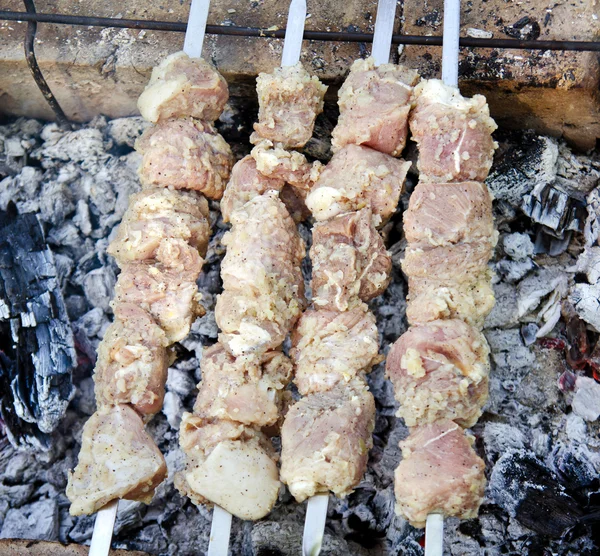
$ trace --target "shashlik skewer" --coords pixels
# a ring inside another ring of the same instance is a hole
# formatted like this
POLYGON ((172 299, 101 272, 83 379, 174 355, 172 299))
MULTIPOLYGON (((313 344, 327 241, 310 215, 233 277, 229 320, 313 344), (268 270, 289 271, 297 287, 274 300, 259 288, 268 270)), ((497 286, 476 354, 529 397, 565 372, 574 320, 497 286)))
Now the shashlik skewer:
POLYGON ((458 91, 458 42, 460 19, 460 0, 446 0, 444 8, 443 81, 434 80, 424 81, 416 88, 410 125, 414 140, 418 143, 420 179, 405 216, 405 232, 408 242, 403 268, 409 279, 409 304, 407 315, 412 327, 392 346, 386 366, 387 374, 394 384, 396 396, 401 405, 398 413, 411 428, 409 436, 401 445, 403 456, 395 474, 396 511, 418 527, 426 527, 426 556, 441 556, 443 548, 443 516, 472 517, 476 515, 485 489, 484 464, 472 448, 472 439, 460 428, 473 426, 487 398, 489 366, 487 341, 478 330, 494 303, 487 264, 497 240, 491 210, 491 198, 483 182, 491 165, 494 145, 491 133, 496 128, 483 97, 463 98, 458 91))
POLYGON ((202 363, 202 378, 193 414, 184 414, 179 441, 188 459, 187 469, 176 478, 178 488, 195 502, 219 504, 220 508, 213 516, 209 554, 226 553, 225 535, 216 519, 229 521, 232 514, 245 519, 257 519, 267 514, 275 502, 280 486, 275 454, 266 434, 276 430, 285 396, 284 390, 291 377, 291 363, 280 351, 282 343, 304 308, 304 290, 300 264, 306 252, 292 218, 300 219, 307 211, 303 206, 303 190, 307 188, 315 170, 300 153, 284 149, 302 147, 312 134, 315 117, 322 110, 325 88, 297 63, 301 45, 306 7, 295 2, 291 5, 283 57, 289 62, 291 53, 296 53, 293 65, 280 68, 270 75, 260 74, 256 83, 260 103, 259 120, 251 139, 258 146, 234 167, 222 201, 222 217, 233 225, 223 240, 228 250, 221 267, 224 292, 218 297, 215 316, 221 330, 218 343, 204 352, 202 363))
POLYGON ((365 302, 380 294, 388 286, 391 261, 377 230, 395 211, 409 164, 389 156, 400 154, 406 139, 410 95, 417 78, 416 73, 388 64, 396 2, 380 1, 378 10, 372 59, 356 61, 340 92, 340 118, 333 134, 334 157, 323 171, 305 201, 316 222, 313 228, 313 244, 310 254, 313 265, 312 286, 314 308, 306 311, 292 336, 296 386, 304 397, 289 410, 282 431, 282 478, 298 501, 309 497, 303 540, 303 554, 317 555, 320 550, 326 517, 329 491, 343 497, 355 488, 364 474, 375 416, 374 402, 363 376, 379 361, 377 328, 365 302))
MULTIPOLYGON (((161 408, 170 354, 166 347, 186 336, 194 316, 200 312, 195 281, 200 270, 208 236, 206 200, 200 195, 170 192, 165 189, 138 194, 111 248, 122 269, 113 306, 117 318, 100 346, 95 378, 99 410, 85 425, 79 465, 69 479, 68 493, 75 513, 91 513, 108 500, 122 497, 149 501, 156 486, 167 476, 164 458, 143 428, 143 423, 161 408), (111 439, 116 429, 122 429, 131 437, 131 445, 126 447, 127 438, 111 439), (115 468, 113 455, 116 449, 123 465, 115 468)), ((191 119, 177 120, 183 116, 217 118, 228 97, 227 86, 221 76, 203 61, 190 58, 188 54, 200 56, 208 3, 193 2, 192 12, 204 12, 200 21, 190 21, 187 40, 192 32, 199 42, 185 40, 189 52, 171 56, 157 67, 140 101, 140 110, 149 120, 159 123, 137 143, 140 150, 160 152, 161 140, 183 147, 182 154, 168 149, 163 154, 163 173, 155 168, 153 156, 147 157, 140 171, 141 185, 197 189, 214 198, 220 197, 219 184, 227 178, 232 160, 230 149, 209 123, 202 124, 191 119), (205 171, 197 177, 192 176, 200 167, 205 171)), ((118 503, 112 503, 97 519, 90 553, 107 554, 118 503)))

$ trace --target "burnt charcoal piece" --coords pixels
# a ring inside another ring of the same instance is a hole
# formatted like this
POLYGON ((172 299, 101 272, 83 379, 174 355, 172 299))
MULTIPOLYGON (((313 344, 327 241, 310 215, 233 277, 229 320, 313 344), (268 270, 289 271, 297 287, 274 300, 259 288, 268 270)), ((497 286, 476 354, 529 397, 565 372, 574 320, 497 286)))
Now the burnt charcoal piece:
POLYGON ((50 433, 58 426, 74 393, 71 372, 77 361, 73 336, 59 284, 53 254, 47 246, 39 221, 34 213, 18 215, 13 205, 6 212, 0 211, 0 354, 0 414, 11 442, 17 446, 48 447, 50 433))
POLYGON ((510 514, 516 517, 521 524, 541 535, 555 538, 559 538, 568 530, 581 522, 585 512, 580 504, 569 494, 567 490, 547 468, 533 455, 520 449, 506 454, 497 461, 491 476, 489 486, 492 499, 510 514))

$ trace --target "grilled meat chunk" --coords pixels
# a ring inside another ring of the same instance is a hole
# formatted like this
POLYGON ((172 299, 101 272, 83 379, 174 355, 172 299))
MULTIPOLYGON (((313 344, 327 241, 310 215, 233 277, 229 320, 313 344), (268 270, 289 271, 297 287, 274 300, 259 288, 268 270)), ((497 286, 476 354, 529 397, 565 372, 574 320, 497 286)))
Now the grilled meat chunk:
POLYGON ((143 155, 142 164, 139 170, 140 181, 144 187, 164 187, 197 191, 212 199, 221 199, 234 161, 230 147, 211 124, 188 118, 166 120, 146 130, 136 142, 136 150, 143 155))
POLYGON ((396 397, 400 404, 397 415, 403 418, 408 426, 422 425, 442 419, 451 419, 465 427, 470 427, 476 422, 488 397, 489 349, 485 338, 479 331, 460 320, 440 320, 423 325, 410 327, 393 345, 387 357, 386 374, 393 383, 396 397))
POLYGON ((368 452, 372 446, 372 435, 375 419, 375 406, 373 397, 361 380, 345 384, 339 384, 328 391, 310 394, 293 405, 288 412, 281 431, 282 447, 280 476, 298 502, 318 493, 332 491, 337 497, 344 497, 354 490, 362 478, 367 464, 368 452))
POLYGON ((320 82, 316 76, 311 76, 299 62, 296 66, 277 67, 272 74, 260 73, 257 79, 257 89, 259 104, 259 121, 254 124, 254 132, 250 139, 254 145, 266 140, 285 148, 302 148, 312 136, 316 116, 323 111, 323 100, 327 87, 320 82))
POLYGON ((171 118, 190 117, 211 122, 217 120, 222 112, 229 97, 227 84, 223 77, 209 64, 201 58, 191 58, 183 52, 178 52, 169 56, 153 69, 150 81, 138 100, 138 108, 145 119, 154 123, 171 118))
POLYGON ((98 356, 94 376, 97 407, 103 407, 120 404, 131 404, 134 409, 147 420, 160 411, 164 397, 169 357, 166 347, 169 343, 163 330, 146 311, 135 305, 128 303, 115 306, 115 320, 107 330, 98 348, 98 356))
POLYGON ((131 196, 129 206, 118 229, 116 236, 109 246, 107 252, 113 256, 121 267, 127 263, 156 258, 157 251, 164 239, 183 239, 198 250, 201 256, 205 255, 210 235, 209 214, 207 201, 203 196, 195 192, 173 191, 166 189, 149 189, 131 196))
POLYGON ((475 452, 472 446, 472 439, 454 422, 447 420, 437 422, 412 429, 408 438, 400 443, 402 450, 403 458, 395 472, 396 513, 408 519, 414 527, 425 527, 427 515, 431 513, 440 513, 447 517, 454 516, 464 519, 475 518, 483 498, 485 489, 484 462, 475 452))
POLYGON ((184 413, 180 429, 180 445, 187 458, 187 463, 184 471, 176 475, 174 483, 183 496, 187 496, 196 504, 216 504, 232 514, 244 520, 256 520, 268 515, 277 499, 280 486, 275 454, 270 443, 264 434, 253 428, 226 420, 211 421, 188 413, 184 413))
POLYGON ((313 242, 310 252, 312 264, 312 282, 313 304, 318 307, 343 311, 364 301, 368 301, 380 295, 388 286, 392 267, 391 256, 385 248, 382 238, 373 224, 371 209, 362 210, 339 215, 329 220, 316 223, 313 228, 313 242))
POLYGON ((153 440, 144 429, 144 425, 138 414, 127 404, 100 408, 84 425, 78 464, 69 474, 66 494, 71 502, 70 515, 92 514, 114 499, 126 499, 149 503, 157 486, 165 479, 167 472, 165 460, 153 440))
POLYGON ((157 252, 157 262, 145 261, 125 264, 118 278, 112 303, 113 309, 123 303, 132 303, 150 313, 164 331, 170 344, 180 341, 188 335, 192 323, 196 317, 204 313, 199 303, 200 298, 196 281, 201 271, 203 260, 199 255, 197 250, 181 240, 163 240, 157 252))
POLYGON ((396 209, 410 163, 400 160, 366 147, 348 145, 336 153, 325 168, 306 199, 306 204, 317 221, 324 221, 347 212, 370 208, 373 214, 375 225, 379 227, 389 219, 396 209))
POLYGON ((257 356, 253 355, 234 358, 221 344, 217 343, 204 351, 201 365, 202 379, 198 386, 199 393, 193 410, 194 414, 202 417, 224 419, 258 427, 273 425, 278 422, 284 399, 284 390, 291 378, 292 365, 289 359, 279 351, 273 351, 257 356))
POLYGON ((218 337, 228 351, 236 356, 256 352, 262 352, 279 347, 305 308, 304 285, 300 265, 305 253, 304 244, 287 210, 274 190, 252 199, 231 215, 232 229, 223 237, 223 243, 228 249, 221 266, 224 292, 218 296, 215 311, 216 320, 222 332, 218 337))
POLYGON ((371 57, 366 59, 358 59, 352 64, 350 72, 339 92, 340 117, 332 135, 332 147, 335 152, 349 144, 363 145, 393 156, 399 156, 405 146, 408 128, 408 119, 413 88, 419 78, 416 71, 397 65, 385 64, 375 67, 375 60, 371 57))
POLYGON ((295 366, 295 382, 301 394, 305 395, 316 392, 324 392, 339 384, 346 384, 370 371, 371 367, 382 359, 378 354, 378 333, 374 316, 364 304, 347 311, 341 312, 332 310, 312 309, 305 311, 292 335, 292 349, 290 354, 295 366))
POLYGON ((495 246, 497 235, 494 226, 492 211, 492 199, 485 184, 477 182, 439 184, 419 183, 411 195, 408 209, 403 216, 403 223, 406 240, 414 247, 423 248, 454 245, 460 243, 486 243, 495 246))
POLYGON ((469 99, 462 96, 457 88, 445 85, 441 80, 432 79, 421 82, 414 90, 414 108, 410 117, 410 127, 413 139, 419 145, 419 155, 418 166, 421 182, 447 182, 484 181, 487 176, 493 160, 493 155, 496 145, 491 135, 497 126, 489 114, 489 108, 484 96, 478 94, 469 99))

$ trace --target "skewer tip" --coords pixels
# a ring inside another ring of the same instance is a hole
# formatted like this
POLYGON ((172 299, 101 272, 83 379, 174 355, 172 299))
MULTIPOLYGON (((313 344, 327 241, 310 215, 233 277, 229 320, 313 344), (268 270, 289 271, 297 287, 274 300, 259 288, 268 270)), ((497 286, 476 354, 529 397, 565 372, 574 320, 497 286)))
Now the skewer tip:
POLYGON ((108 556, 110 549, 112 540, 114 525, 116 518, 118 507, 118 499, 110 502, 97 512, 93 532, 90 548, 89 556, 108 556))
POLYGON ((329 493, 314 495, 308 500, 305 521, 302 550, 304 556, 318 556, 321 549, 324 533, 325 523, 326 523, 329 493))
POLYGON ((223 509, 220 506, 214 505, 213 516, 210 535, 209 546, 207 556, 227 556, 229 549, 229 542, 232 519, 232 514, 223 509))
POLYGON ((435 513, 436 514, 429 514, 426 521, 425 542, 425 556, 443 556, 443 534, 444 528, 443 515, 435 513))

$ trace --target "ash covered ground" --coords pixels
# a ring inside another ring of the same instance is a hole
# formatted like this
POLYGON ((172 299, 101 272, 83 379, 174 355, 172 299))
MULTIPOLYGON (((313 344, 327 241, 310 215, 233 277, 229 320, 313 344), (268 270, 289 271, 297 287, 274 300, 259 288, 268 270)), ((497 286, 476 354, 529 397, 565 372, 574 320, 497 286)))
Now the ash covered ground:
MULTIPOLYGON (((473 429, 477 450, 486 461, 489 486, 478 520, 446 520, 445 553, 454 555, 487 554, 593 555, 600 552, 600 422, 600 386, 592 376, 600 377, 600 349, 595 349, 600 323, 600 247, 597 240, 600 223, 600 158, 573 154, 564 144, 530 133, 499 135, 500 149, 488 184, 495 194, 495 215, 500 234, 495 260, 497 306, 487 320, 485 332, 492 350, 491 394, 483 417, 473 429)), ((111 319, 110 301, 118 269, 105 250, 126 207, 128 195, 140 189, 136 174, 139 159, 132 144, 146 124, 139 117, 108 121, 102 118, 68 133, 55 125, 22 119, 0 126, 0 209, 14 202, 20 212, 37 212, 52 250, 78 352, 78 365, 73 375, 76 392, 48 450, 14 449, 0 429, 0 538, 44 539, 85 544, 91 540, 94 517, 70 517, 65 490, 68 469, 75 467, 83 423, 95 410, 92 375, 94 351, 111 319)), ((178 428, 183 410, 190 410, 195 398, 202 347, 216 341, 217 331, 213 312, 216 294, 220 291, 219 264, 224 252, 220 240, 226 228, 220 221, 217 204, 212 206, 214 232, 204 273, 198 281, 208 313, 194 324, 192 334, 177 347, 179 359, 169 371, 164 409, 148 426, 167 460, 171 473, 150 506, 124 500, 120 504, 113 546, 163 555, 205 554, 208 543, 211 513, 181 497, 172 484, 172 474, 184 461, 178 446, 178 428)), ((331 498, 323 555, 422 554, 422 534, 394 514, 393 472, 401 456, 397 443, 408 434, 403 422, 395 417, 393 391, 381 364, 370 374, 369 383, 378 405, 375 439, 365 480, 345 501, 331 498)), ((271 516, 257 523, 234 521, 231 544, 232 555, 299 555, 305 505, 298 505, 284 490, 271 516)), ((403 255, 402 213, 416 179, 413 175, 396 216, 384 231, 394 258, 394 278, 386 294, 371 304, 378 320, 383 353, 405 330, 406 285, 399 266, 403 255)), ((222 117, 221 131, 239 156, 248 151, 247 135, 255 114, 234 107, 222 117)), ((308 153, 326 159, 332 119, 326 113, 320 120, 318 139, 309 144, 308 153)), ((302 224, 303 237, 310 239, 310 226, 302 224)))

